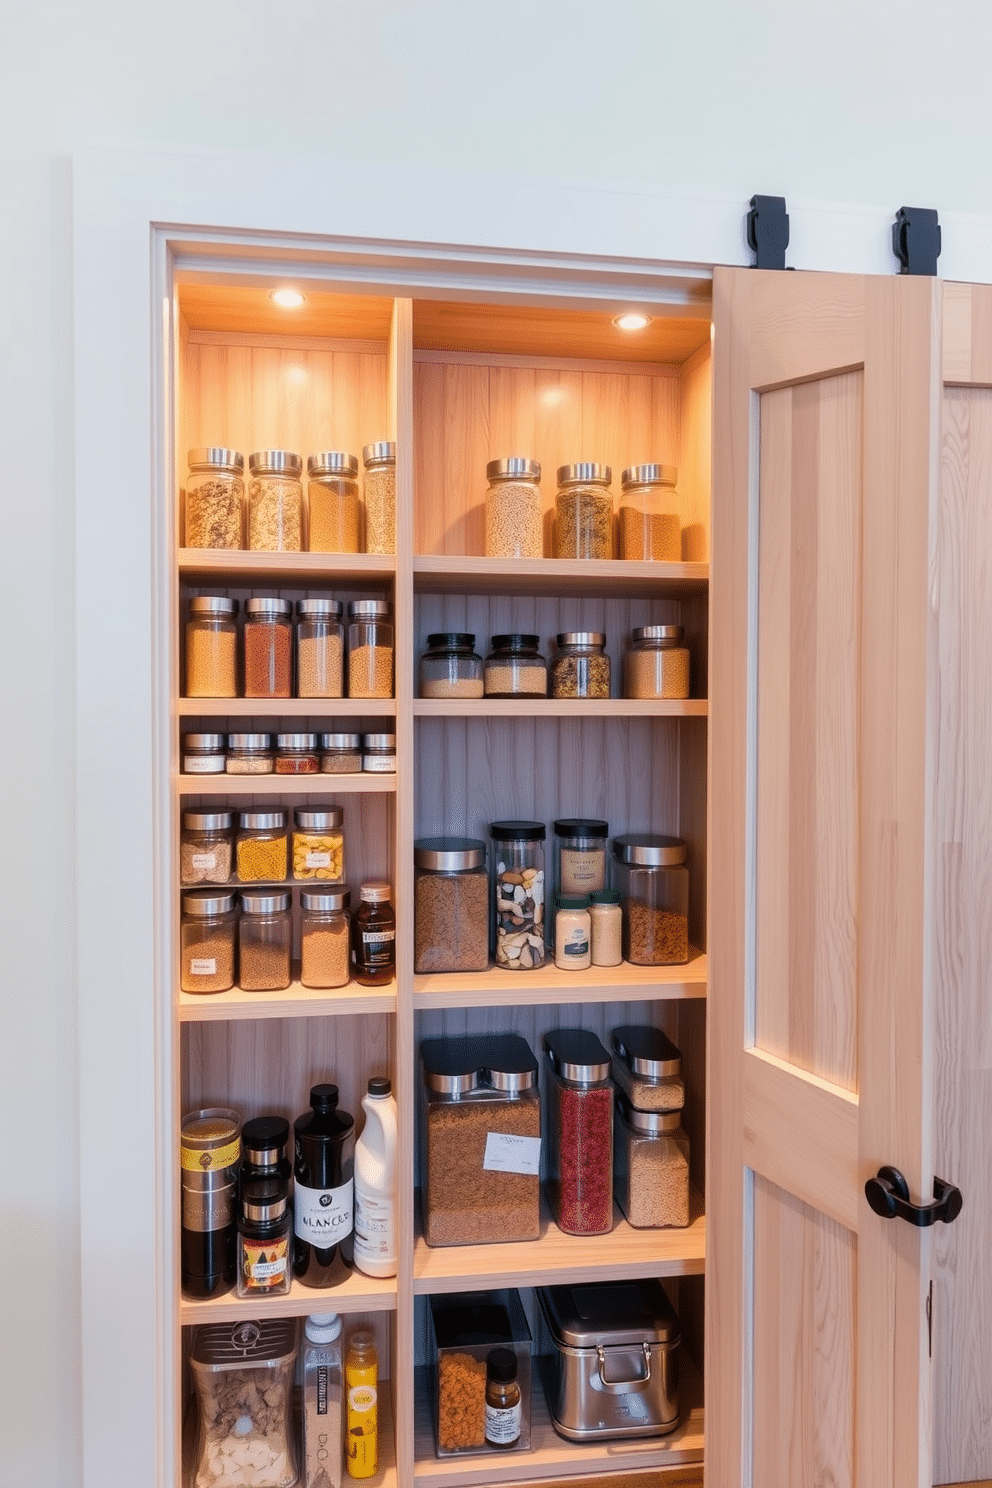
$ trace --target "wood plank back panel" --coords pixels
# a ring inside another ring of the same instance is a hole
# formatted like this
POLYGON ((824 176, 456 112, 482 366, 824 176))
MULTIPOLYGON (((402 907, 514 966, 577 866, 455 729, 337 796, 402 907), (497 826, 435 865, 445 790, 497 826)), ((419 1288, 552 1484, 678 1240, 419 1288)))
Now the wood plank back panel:
POLYGON ((992 285, 947 284, 943 285, 943 379, 946 384, 986 386, 992 384, 992 285))

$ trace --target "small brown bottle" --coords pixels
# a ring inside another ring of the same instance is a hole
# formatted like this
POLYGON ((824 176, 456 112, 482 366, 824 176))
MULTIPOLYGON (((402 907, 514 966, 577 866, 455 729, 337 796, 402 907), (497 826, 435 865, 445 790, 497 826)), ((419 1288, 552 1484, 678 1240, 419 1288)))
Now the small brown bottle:
POLYGON ((395 914, 391 901, 391 888, 387 882, 371 881, 360 887, 360 906, 354 920, 354 947, 356 980, 363 986, 385 986, 395 977, 395 914))
POLYGON ((512 1348, 493 1348, 487 1355, 487 1374, 485 1396, 485 1435, 487 1444, 498 1449, 510 1449, 517 1445, 521 1434, 522 1411, 520 1386, 517 1381, 517 1360, 512 1348))

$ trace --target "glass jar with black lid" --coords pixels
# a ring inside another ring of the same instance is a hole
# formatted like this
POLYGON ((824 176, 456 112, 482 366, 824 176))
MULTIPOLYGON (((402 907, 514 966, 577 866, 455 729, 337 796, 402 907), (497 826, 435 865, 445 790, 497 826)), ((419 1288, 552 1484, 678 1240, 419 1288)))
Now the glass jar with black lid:
POLYGON ((510 970, 531 970, 544 964, 545 888, 544 843, 547 831, 544 823, 525 821, 501 821, 490 824, 490 834, 493 840, 495 920, 495 958, 498 966, 510 970))
POLYGON ((288 1155, 290 1128, 289 1121, 285 1117, 268 1115, 252 1118, 244 1123, 241 1132, 241 1179, 246 1182, 249 1178, 279 1178, 286 1182, 292 1175, 292 1163, 288 1155))
POLYGON ((237 1296, 245 1298, 288 1294, 291 1281, 291 1220, 286 1181, 277 1177, 242 1181, 238 1236, 238 1273, 237 1296))
POLYGON ((520 696, 543 697, 547 695, 547 664, 539 650, 539 638, 536 634, 513 633, 493 635, 491 649, 485 660, 484 669, 485 696, 509 698, 520 696))
POLYGON ((461 697, 480 698, 484 695, 483 660, 475 651, 475 635, 471 633, 446 632, 429 634, 427 638, 427 650, 422 654, 420 664, 420 695, 425 698, 450 698, 461 697))
POLYGON ((599 1234, 611 1231, 613 1222, 613 1091, 610 1056, 596 1035, 583 1029, 559 1029, 544 1035, 547 1066, 548 1119, 546 1125, 548 1143, 549 1193, 553 1215, 560 1229, 569 1234, 599 1234))

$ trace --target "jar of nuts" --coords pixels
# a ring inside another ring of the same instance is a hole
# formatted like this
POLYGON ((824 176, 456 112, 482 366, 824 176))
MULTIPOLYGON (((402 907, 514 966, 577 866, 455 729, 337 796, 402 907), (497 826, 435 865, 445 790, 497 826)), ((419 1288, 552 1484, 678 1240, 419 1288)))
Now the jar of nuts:
POLYGON ((486 497, 486 557, 543 558, 543 515, 540 488, 541 467, 539 462, 525 457, 513 456, 488 462, 486 469, 489 484, 486 497))
POLYGON ((613 501, 610 487, 612 472, 609 466, 591 462, 581 462, 559 467, 555 529, 555 557, 559 559, 611 559, 614 555, 613 520, 613 501))
POLYGON ((606 637, 603 632, 561 632, 557 636, 558 651, 550 666, 550 693, 553 698, 570 698, 601 699, 610 697, 611 662, 605 651, 606 637))
POLYGON ((292 843, 293 861, 293 878, 299 880, 322 880, 339 883, 345 881, 344 856, 343 808, 335 806, 316 810, 297 808, 294 814, 295 824, 292 843))
POLYGON ((244 508, 243 455, 235 450, 216 447, 190 449, 188 456, 189 472, 186 485, 185 518, 185 543, 187 547, 211 549, 241 549, 244 545, 244 508))
POLYGON ((249 548, 254 551, 300 551, 302 547, 302 458, 297 454, 282 450, 265 450, 252 453, 249 458, 249 548))

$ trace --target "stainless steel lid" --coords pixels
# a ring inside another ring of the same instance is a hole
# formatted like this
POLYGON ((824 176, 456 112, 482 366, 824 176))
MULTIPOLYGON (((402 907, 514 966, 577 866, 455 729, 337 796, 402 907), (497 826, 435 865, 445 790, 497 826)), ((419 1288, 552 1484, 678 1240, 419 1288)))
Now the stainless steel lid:
POLYGON ((439 1094, 461 1095, 480 1088, 487 1088, 504 1093, 512 1093, 533 1087, 537 1084, 538 1065, 527 1041, 519 1035, 472 1035, 460 1037, 424 1039, 420 1048, 426 1086, 439 1094))
POLYGON ((414 844, 414 861, 416 866, 443 872, 457 872, 484 866, 486 857, 486 844, 477 839, 448 836, 417 839, 414 844))
POLYGON ((363 736, 363 747, 367 750, 395 751, 396 743, 396 736, 392 733, 370 733, 363 736))
POLYGON ((284 828, 286 824, 286 811, 278 810, 276 811, 246 811, 239 813, 238 825, 241 830, 276 830, 284 828))
POLYGON ((675 625, 650 625, 652 626, 635 627, 632 631, 632 640, 636 642, 649 640, 675 642, 681 640, 684 634, 683 627, 675 625))
POLYGON ((255 618, 292 617, 292 605, 290 601, 274 597, 257 597, 246 601, 245 611, 247 618, 255 618))
POLYGON ((391 615, 391 605, 388 601, 378 600, 356 600, 349 603, 349 619, 353 620, 370 619, 388 619, 391 615))
POLYGON ((285 1183, 279 1180, 263 1178, 242 1183, 241 1198, 242 1210, 246 1219, 258 1222, 270 1222, 285 1216, 288 1204, 288 1195, 285 1183))
POLYGON ((634 1074, 647 1081, 668 1079, 681 1073, 682 1061, 681 1054, 670 1038, 661 1030, 648 1025, 627 1025, 612 1030, 612 1045, 616 1055, 627 1065, 634 1074))
POLYGON ((361 735, 349 733, 323 733, 321 737, 321 745, 324 750, 332 751, 337 750, 351 752, 359 750, 361 746, 361 735))
POLYGON ((345 808, 338 806, 331 806, 322 809, 297 808, 294 813, 294 817, 297 827, 306 830, 319 832, 342 827, 345 808))
POLYGON ((375 464, 380 464, 395 461, 396 455, 396 444, 392 441, 379 441, 368 444, 363 447, 363 460, 366 467, 375 464))
POLYGON ((634 1131, 646 1136, 659 1136, 676 1131, 681 1127, 682 1106, 666 1111, 645 1111, 635 1108, 626 1096, 618 1092, 616 1098, 617 1111, 634 1131))
POLYGON ((655 1342, 675 1345, 680 1339, 678 1320, 659 1280, 648 1279, 538 1288, 538 1297, 552 1335, 558 1343, 571 1347, 613 1347, 655 1342))
POLYGON ((182 818, 183 829, 194 831, 216 832, 229 830, 233 823, 233 813, 229 811, 207 813, 195 812, 184 812, 182 818))
POLYGON ((324 619, 341 620, 343 613, 343 602, 332 599, 319 598, 297 600, 296 611, 298 618, 305 619, 324 619))
POLYGON ((252 474, 280 474, 297 478, 302 472, 302 458, 298 454, 283 450, 263 450, 251 453, 249 457, 249 469, 252 474))
POLYGON ((486 466, 486 475, 489 480, 513 477, 520 479, 539 481, 541 476, 541 462, 525 457, 511 456, 489 461, 486 466))
POLYGON ((621 481, 623 487, 642 484, 658 483, 668 486, 675 486, 677 479, 677 466, 652 463, 629 466, 622 473, 621 481))
POLYGON ((352 479, 356 479, 358 472, 358 460, 356 456, 342 451, 324 451, 309 455, 307 463, 308 475, 314 477, 337 475, 352 479))
POLYGON ((608 821, 600 819, 588 819, 570 818, 555 820, 553 827, 555 835, 561 837, 583 839, 608 837, 608 821))
POLYGON ((228 744, 231 751, 240 753, 267 752, 271 746, 271 736, 266 733, 253 733, 233 733, 229 735, 228 744))
POLYGON ((552 1067, 564 1080, 580 1085, 590 1085, 603 1082, 609 1077, 611 1069, 610 1056, 596 1035, 587 1030, 579 1029, 559 1029, 544 1034, 544 1046, 552 1067))
POLYGON ((608 485, 612 478, 611 466, 594 462, 577 462, 558 467, 557 474, 558 484, 578 482, 588 482, 608 485))
POLYGON ((606 633, 594 632, 584 632, 579 631, 558 633, 556 639, 559 647, 568 646, 582 646, 605 647, 606 641, 606 633))
POLYGON ((302 891, 300 897, 301 909, 327 913, 334 912, 339 912, 350 907, 350 889, 346 887, 340 887, 336 889, 329 889, 302 891))
POLYGON ((202 447, 188 450, 188 466, 191 471, 206 468, 229 471, 240 474, 243 470, 244 462, 243 454, 235 450, 222 447, 202 447))
POLYGON ((624 834, 613 838, 613 853, 617 860, 624 863, 641 866, 668 866, 685 863, 687 855, 687 845, 682 839, 658 834, 624 834))
POLYGON ((256 892, 242 890, 240 894, 241 907, 244 913, 250 915, 267 915, 283 912, 290 908, 291 896, 288 891, 277 891, 256 892))
POLYGON ((278 749, 282 751, 314 751, 317 747, 317 733, 285 733, 276 735, 276 744, 278 749))
POLYGON ((279 1362, 292 1357, 296 1351, 297 1323, 295 1318, 278 1318, 203 1325, 196 1330, 196 1339, 191 1356, 192 1366, 210 1370, 243 1369, 246 1364, 262 1364, 279 1362))
POLYGON ((229 618, 233 617, 238 613, 239 601, 219 596, 197 596, 190 599, 189 612, 191 617, 206 617, 229 618))
POLYGON ((182 912, 193 917, 210 918, 232 911, 235 906, 235 895, 232 891, 219 893, 212 890, 192 890, 182 895, 182 912))
POLYGON ((216 733, 190 733, 183 736, 182 744, 184 751, 191 751, 213 753, 222 752, 225 747, 225 735, 216 733))

